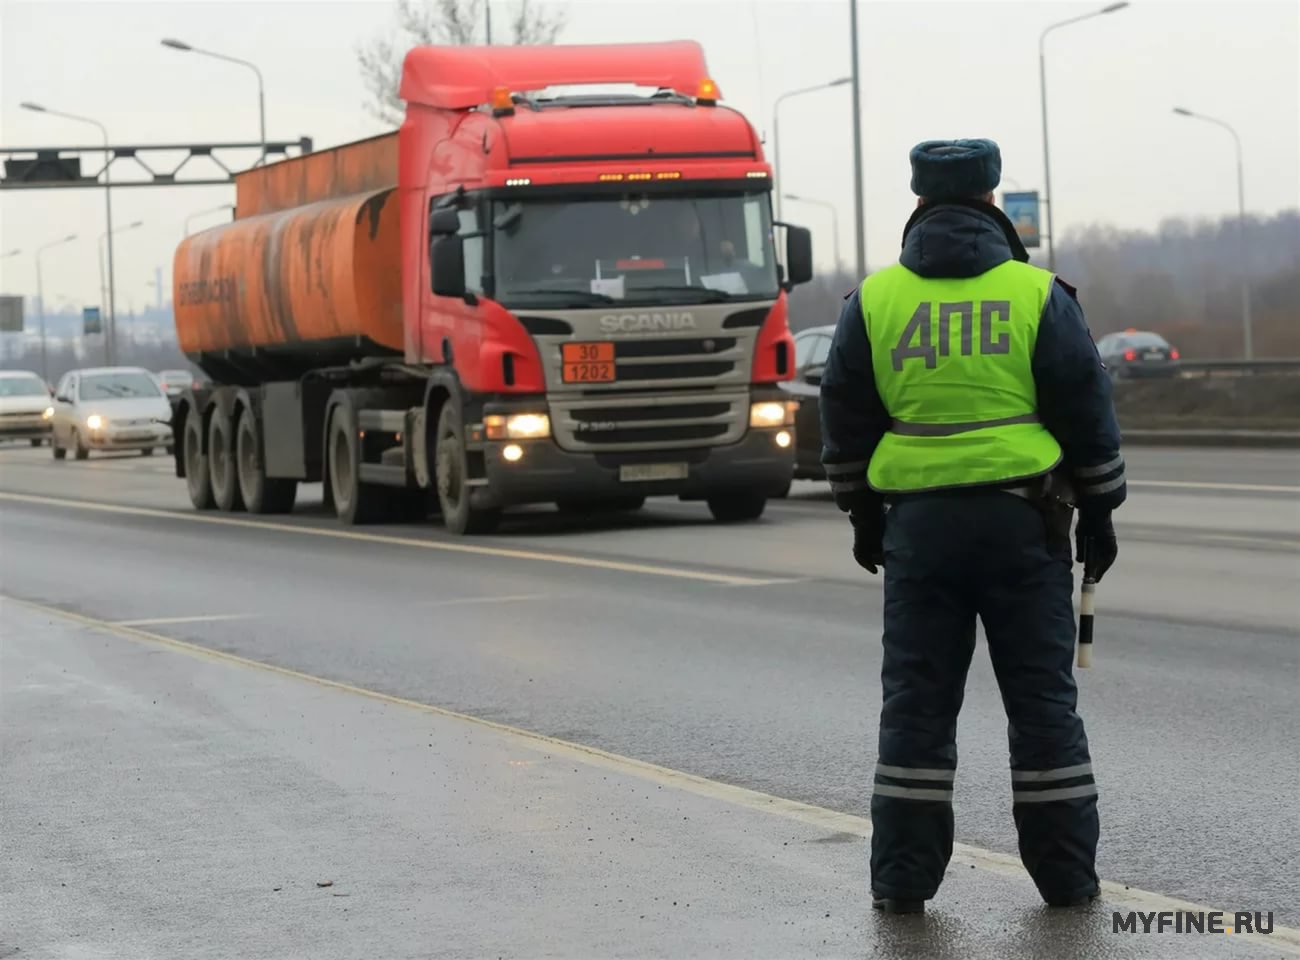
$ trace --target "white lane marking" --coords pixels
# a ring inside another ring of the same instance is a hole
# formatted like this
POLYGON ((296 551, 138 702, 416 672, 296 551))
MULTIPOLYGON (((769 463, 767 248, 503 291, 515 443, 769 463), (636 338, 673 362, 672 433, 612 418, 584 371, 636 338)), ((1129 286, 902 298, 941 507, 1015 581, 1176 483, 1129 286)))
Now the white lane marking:
POLYGON ((1246 543, 1286 548, 1295 548, 1300 547, 1300 540, 1258 537, 1226 534, 1199 534, 1200 539, 1223 542, 1246 543))
MULTIPOLYGON (((55 616, 129 640, 163 646, 188 655, 256 669, 381 702, 490 729, 520 741, 522 745, 547 755, 614 771, 663 786, 737 806, 782 817, 836 833, 846 833, 869 839, 871 832, 870 819, 729 784, 592 747, 405 698, 287 668, 130 627, 0 594, 0 601, 14 603, 49 616, 55 616)), ((1106 904, 1169 911, 1213 912, 1219 909, 1110 881, 1100 881, 1106 904)), ((977 867, 1022 882, 1028 879, 1018 857, 971 845, 954 842, 952 864, 977 867)), ((1300 956, 1300 929, 1276 926, 1272 935, 1234 934, 1234 939, 1300 956)))
POLYGON ((256 618, 258 614, 213 614, 205 615, 166 617, 114 621, 114 626, 132 627, 210 622, 230 621, 256 618))
POLYGON ((462 605, 522 602, 533 600, 551 599, 556 595, 548 594, 521 594, 513 595, 473 597, 434 600, 417 602, 411 605, 420 608, 435 608, 462 605))
POLYGON ((793 578, 776 578, 760 580, 755 580, 749 583, 743 584, 734 584, 728 586, 751 587, 813 582, 817 578, 809 577, 797 577, 793 578))
POLYGON ((1267 493, 1285 493, 1300 494, 1300 486, 1274 485, 1164 480, 1131 480, 1127 481, 1129 487, 1159 487, 1175 489, 1196 489, 1267 493))
POLYGON ((438 541, 240 518, 231 516, 211 515, 6 492, 0 492, 0 501, 37 504, 94 512, 165 519, 183 522, 250 528, 302 535, 348 540, 445 552, 541 562, 734 586, 762 585, 764 579, 685 568, 646 564, 520 549, 438 541))

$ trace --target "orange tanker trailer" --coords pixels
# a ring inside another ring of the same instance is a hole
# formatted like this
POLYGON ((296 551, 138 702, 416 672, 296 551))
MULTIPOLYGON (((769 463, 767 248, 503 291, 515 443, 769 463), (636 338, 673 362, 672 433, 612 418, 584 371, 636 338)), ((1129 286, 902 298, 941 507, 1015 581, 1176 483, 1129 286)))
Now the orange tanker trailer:
POLYGON ((176 405, 177 465, 196 507, 267 512, 291 509, 298 482, 318 480, 345 523, 438 511, 452 532, 488 531, 511 504, 550 501, 568 507, 635 507, 656 493, 701 500, 722 520, 755 518, 792 478, 792 411, 776 384, 792 375, 793 351, 786 320, 786 292, 812 273, 808 231, 786 225, 786 267, 777 266, 770 201, 770 173, 752 126, 721 105, 698 44, 683 42, 595 47, 418 48, 406 56, 401 91, 407 118, 398 132, 250 170, 236 177, 236 220, 186 239, 175 253, 174 298, 180 347, 215 383, 176 405), (637 85, 642 92, 604 93, 589 85, 637 85), (577 89, 556 97, 548 87, 577 89))

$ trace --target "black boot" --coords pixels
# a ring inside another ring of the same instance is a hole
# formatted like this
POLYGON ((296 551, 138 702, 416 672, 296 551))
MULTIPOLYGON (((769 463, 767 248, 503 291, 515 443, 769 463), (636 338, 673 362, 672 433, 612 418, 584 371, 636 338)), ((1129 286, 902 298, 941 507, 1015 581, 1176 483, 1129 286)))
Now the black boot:
POLYGON ((918 914, 924 912, 924 900, 903 899, 877 896, 873 894, 872 908, 891 914, 918 914))

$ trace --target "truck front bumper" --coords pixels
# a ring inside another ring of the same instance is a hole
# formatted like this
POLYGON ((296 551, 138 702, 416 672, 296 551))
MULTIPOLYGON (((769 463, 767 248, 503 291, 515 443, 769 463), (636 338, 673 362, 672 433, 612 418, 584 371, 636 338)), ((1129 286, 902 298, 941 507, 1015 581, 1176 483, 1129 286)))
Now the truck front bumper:
POLYGON ((638 496, 675 496, 688 501, 736 491, 776 498, 787 490, 794 473, 794 428, 750 429, 738 443, 720 447, 615 453, 578 453, 562 450, 553 439, 485 442, 481 448, 487 484, 472 488, 472 502, 475 507, 486 508, 563 500, 593 501, 638 496), (624 481, 622 467, 685 464, 684 478, 641 481, 624 481), (522 456, 514 462, 507 461, 504 450, 513 445, 522 449, 522 456), (778 444, 777 434, 785 431, 790 441, 784 448, 778 444))

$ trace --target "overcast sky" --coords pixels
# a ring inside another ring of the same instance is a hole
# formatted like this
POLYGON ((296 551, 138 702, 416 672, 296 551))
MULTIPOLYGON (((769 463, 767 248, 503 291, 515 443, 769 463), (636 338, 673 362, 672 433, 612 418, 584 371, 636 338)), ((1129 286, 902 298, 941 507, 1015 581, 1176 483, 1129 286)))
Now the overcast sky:
MULTIPOLYGON (((1057 233, 1091 221, 1150 228, 1167 216, 1213 217, 1236 212, 1235 166, 1231 137, 1217 127, 1171 114, 1175 104, 1228 120, 1239 130, 1245 151, 1247 209, 1264 214, 1300 205, 1300 8, 1296 2, 1136 0, 1130 8, 1053 32, 1048 41, 1048 77, 1057 233)), ((258 127, 255 77, 245 68, 163 48, 158 39, 171 36, 258 63, 265 74, 269 138, 313 137, 318 148, 378 133, 384 128, 365 113, 354 51, 359 41, 392 28, 389 0, 175 0, 148 3, 131 0, 0 0, 0 144, 10 147, 98 142, 96 129, 18 109, 24 99, 97 118, 118 143, 256 140, 258 127)), ((859 15, 868 260, 875 266, 892 261, 909 208, 907 149, 921 139, 988 136, 1001 143, 1005 175, 1026 190, 1042 186, 1037 41, 1043 26, 1105 5, 1073 2, 879 2, 862 0, 859 15)), ((576 43, 694 38, 702 43, 726 102, 745 113, 771 142, 773 102, 784 91, 835 79, 849 73, 848 0, 561 0, 568 24, 561 38, 576 43)), ((71 231, 82 239, 43 255, 46 296, 52 306, 98 303, 97 239, 105 228, 102 190, 0 193, 0 251, 21 248, 24 254, 0 260, 0 289, 7 293, 35 293, 34 248, 71 231)), ((847 86, 786 100, 781 118, 785 191, 837 203, 844 260, 852 263, 852 150, 850 94, 847 86)), ((233 200, 233 187, 116 190, 114 224, 144 223, 116 241, 119 311, 153 302, 156 267, 170 291, 170 259, 187 215, 233 200)), ((819 261, 831 260, 830 213, 821 208, 789 202, 784 215, 814 229, 819 261)), ((514 3, 495 0, 499 25, 514 3)))

